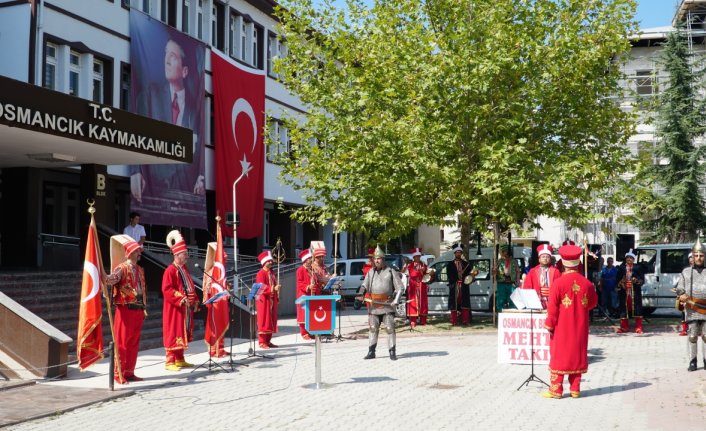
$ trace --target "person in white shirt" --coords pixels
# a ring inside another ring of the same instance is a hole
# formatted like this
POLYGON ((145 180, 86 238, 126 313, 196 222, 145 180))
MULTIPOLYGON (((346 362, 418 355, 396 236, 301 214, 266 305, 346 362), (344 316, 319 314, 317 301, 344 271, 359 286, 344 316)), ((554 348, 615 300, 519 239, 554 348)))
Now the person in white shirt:
POLYGON ((130 236, 132 238, 141 246, 143 245, 146 238, 146 234, 145 230, 143 226, 139 224, 140 218, 140 214, 136 212, 130 212, 130 224, 124 228, 123 234, 130 236))

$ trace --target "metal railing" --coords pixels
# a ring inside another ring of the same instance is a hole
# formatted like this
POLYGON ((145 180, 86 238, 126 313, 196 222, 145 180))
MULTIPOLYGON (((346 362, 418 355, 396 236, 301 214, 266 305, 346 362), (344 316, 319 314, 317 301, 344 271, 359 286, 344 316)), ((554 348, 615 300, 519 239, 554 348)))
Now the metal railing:
POLYGON ((49 246, 60 245, 67 246, 78 247, 80 242, 80 238, 72 236, 58 235, 46 233, 40 233, 38 236, 40 241, 42 242, 42 246, 49 246))

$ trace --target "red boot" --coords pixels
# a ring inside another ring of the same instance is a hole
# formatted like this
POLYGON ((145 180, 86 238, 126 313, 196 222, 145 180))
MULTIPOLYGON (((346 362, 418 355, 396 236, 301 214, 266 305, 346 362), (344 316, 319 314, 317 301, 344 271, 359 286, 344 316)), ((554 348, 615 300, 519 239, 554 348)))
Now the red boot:
POLYGON ((635 317, 635 333, 638 334, 642 334, 643 332, 643 325, 642 318, 640 317, 635 317))
POLYGON ((471 315, 470 309, 462 309, 461 314, 461 320, 463 325, 467 325, 470 323, 471 315))
POLYGON ((454 310, 452 310, 450 316, 451 325, 453 326, 457 326, 458 322, 458 315, 456 311, 454 310))
POLYGON ((687 325, 685 321, 682 321, 681 324, 681 331, 679 334, 679 336, 687 336, 687 329, 688 329, 687 325))
POLYGON ((627 318, 622 318, 620 321, 620 326, 618 330, 615 332, 620 333, 626 333, 629 331, 628 320, 627 318))
POLYGON ((421 316, 420 319, 420 325, 424 326, 425 325, 427 324, 427 316, 421 316))

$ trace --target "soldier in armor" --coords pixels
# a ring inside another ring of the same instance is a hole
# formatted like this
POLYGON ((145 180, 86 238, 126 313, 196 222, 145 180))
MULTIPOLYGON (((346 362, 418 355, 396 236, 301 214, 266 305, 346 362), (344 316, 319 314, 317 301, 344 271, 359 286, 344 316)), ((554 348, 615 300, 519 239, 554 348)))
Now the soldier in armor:
POLYGON ((374 267, 366 275, 360 293, 367 296, 365 300, 370 304, 368 309, 369 327, 369 350, 364 359, 371 359, 376 358, 375 354, 380 326, 384 321, 388 336, 388 347, 391 360, 397 360, 396 352, 395 319, 395 309, 404 290, 400 274, 395 270, 387 266, 384 257, 384 253, 378 245, 374 253, 374 267))
POLYGON ((684 303, 684 307, 688 329, 688 344, 690 359, 688 371, 695 371, 697 368, 697 346, 698 338, 702 337, 702 356, 706 370, 706 271, 704 271, 704 263, 706 250, 698 238, 692 249, 693 259, 693 266, 685 268, 682 272, 677 285, 676 292, 681 302, 684 303))

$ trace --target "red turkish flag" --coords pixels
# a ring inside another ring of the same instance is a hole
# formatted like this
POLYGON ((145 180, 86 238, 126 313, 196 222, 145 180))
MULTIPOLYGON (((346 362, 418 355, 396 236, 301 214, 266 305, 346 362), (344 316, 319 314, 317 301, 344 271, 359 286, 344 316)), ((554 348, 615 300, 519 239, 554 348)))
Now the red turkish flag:
POLYGON ((103 358, 103 339, 101 322, 102 314, 101 289, 103 281, 103 269, 95 222, 92 214, 89 229, 84 264, 77 338, 77 354, 79 369, 83 370, 103 358))
MULTIPOLYGON (((219 348, 223 348, 223 338, 229 327, 229 305, 228 296, 227 294, 207 305, 208 310, 204 337, 211 353, 217 354, 219 348)), ((216 295, 221 294, 221 292, 227 291, 225 266, 227 257, 224 251, 220 223, 218 220, 217 225, 217 238, 215 255, 212 267, 205 270, 207 275, 204 279, 204 302, 216 295)))
MULTIPOLYGON (((247 68, 213 50, 211 55, 214 99, 216 175, 216 208, 219 213, 233 212, 233 183, 243 174, 237 185, 236 194, 236 210, 240 217, 240 224, 237 230, 238 238, 251 239, 261 235, 264 204, 264 153, 263 136, 265 113, 265 78, 264 71, 247 68)), ((232 236, 232 230, 228 227, 223 229, 226 235, 232 236)))

